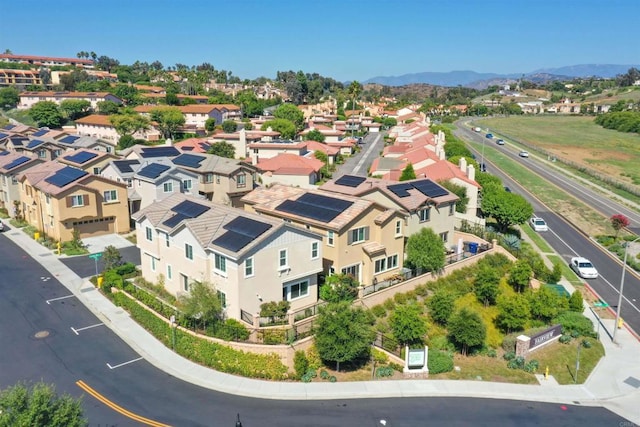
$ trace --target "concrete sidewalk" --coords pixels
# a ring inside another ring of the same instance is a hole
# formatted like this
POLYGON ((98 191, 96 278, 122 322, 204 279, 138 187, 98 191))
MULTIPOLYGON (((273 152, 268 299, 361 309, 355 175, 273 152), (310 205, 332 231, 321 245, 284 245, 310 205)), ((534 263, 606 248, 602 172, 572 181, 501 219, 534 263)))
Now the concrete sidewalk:
MULTIPOLYGON (((614 344, 606 333, 600 333, 606 354, 583 385, 558 385, 553 381, 539 385, 524 385, 478 381, 417 380, 345 382, 341 383, 284 383, 250 379, 222 373, 209 369, 183 358, 164 346, 128 316, 124 310, 115 306, 88 282, 78 277, 56 257, 44 252, 43 247, 19 230, 6 230, 5 235, 29 253, 80 300, 90 310, 138 353, 157 368, 185 381, 218 391, 254 398, 299 400, 312 399, 338 399, 404 397, 455 397, 493 398, 558 403, 591 406, 603 406, 634 423, 640 425, 640 344, 630 332, 623 328, 618 330, 617 337, 618 344, 614 344)), ((614 330, 613 320, 604 320, 604 326, 610 331, 614 330)), ((584 314, 596 321, 590 310, 586 309, 584 314)))

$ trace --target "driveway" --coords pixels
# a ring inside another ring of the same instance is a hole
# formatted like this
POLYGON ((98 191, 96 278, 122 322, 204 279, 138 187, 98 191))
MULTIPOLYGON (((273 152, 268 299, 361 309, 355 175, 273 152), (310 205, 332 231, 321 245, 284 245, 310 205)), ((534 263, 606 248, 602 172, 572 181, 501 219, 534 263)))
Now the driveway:
MULTIPOLYGON (((138 266, 141 264, 140 250, 132 243, 120 235, 116 234, 107 235, 81 239, 91 254, 99 253, 103 253, 107 246, 113 246, 118 249, 124 262, 130 262, 138 266)), ((87 255, 64 257, 59 260, 80 277, 84 278, 92 276, 103 271, 105 265, 102 257, 96 261, 87 255)))

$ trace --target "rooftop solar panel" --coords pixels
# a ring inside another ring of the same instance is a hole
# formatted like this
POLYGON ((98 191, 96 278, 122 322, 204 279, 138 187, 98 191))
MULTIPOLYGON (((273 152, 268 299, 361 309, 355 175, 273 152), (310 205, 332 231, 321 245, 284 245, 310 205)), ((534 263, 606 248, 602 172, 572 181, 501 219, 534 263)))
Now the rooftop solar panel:
POLYGON ((414 187, 409 183, 400 183, 402 184, 397 184, 386 187, 391 191, 397 196, 402 198, 403 197, 407 197, 410 195, 407 190, 411 189, 414 187))
POLYGON ((10 135, 5 133, 0 133, 0 139, 3 139, 7 137, 8 136, 10 135))
POLYGON ((272 224, 265 223, 245 217, 239 216, 231 221, 222 228, 240 234, 245 235, 253 239, 261 235, 272 227, 272 224))
POLYGON ((59 140, 60 142, 68 144, 73 144, 76 140, 80 138, 79 136, 69 135, 67 135, 59 140))
POLYGON ((137 160, 121 160, 117 161, 113 161, 113 164, 123 173, 130 173, 134 172, 133 168, 131 167, 134 165, 138 165, 141 163, 137 160))
POLYGON ((289 213, 316 220, 322 222, 329 222, 341 213, 340 212, 328 209, 314 207, 310 205, 296 201, 286 200, 275 208, 278 211, 289 213))
POLYGON ((46 134, 51 130, 47 129, 40 129, 31 135, 37 137, 42 136, 46 134))
POLYGON ((312 193, 305 193, 295 201, 313 206, 314 207, 328 209, 336 211, 340 213, 346 209, 353 204, 353 202, 345 200, 321 195, 312 193))
POLYGON ((172 146, 158 146, 156 147, 148 147, 142 148, 141 156, 145 158, 154 157, 173 157, 177 156, 181 154, 179 150, 172 146))
POLYGON ((26 148, 31 149, 36 147, 44 143, 44 141, 35 139, 33 140, 32 140, 27 144, 26 148))
POLYGON ((241 249, 248 245, 254 239, 250 237, 233 231, 227 231, 227 232, 213 241, 212 243, 216 245, 234 252, 237 252, 241 249))
POLYGON ((9 154, 9 151, 0 151, 0 156, 4 156, 9 154))
POLYGON ((187 200, 186 200, 173 207, 171 210, 177 213, 184 215, 189 218, 195 218, 199 216, 210 209, 210 207, 203 205, 187 200))
POLYGON ((168 227, 172 228, 179 224, 182 220, 189 218, 183 214, 177 213, 167 220, 162 223, 168 227))
POLYGON ((9 138, 13 145, 18 146, 22 146, 25 141, 28 141, 28 138, 20 136, 15 136, 17 137, 11 137, 9 138))
POLYGON ((138 175, 153 179, 158 178, 161 174, 170 169, 168 165, 152 163, 138 170, 138 175))
POLYGON ((60 188, 65 186, 74 181, 88 174, 87 172, 73 167, 68 166, 58 171, 53 175, 49 177, 45 178, 45 181, 60 188))
POLYGON ((206 157, 190 154, 182 154, 172 159, 173 164, 194 168, 199 168, 200 164, 206 157))
POLYGON ((78 164, 82 164, 98 156, 98 154, 96 153, 86 151, 82 151, 74 154, 65 156, 64 159, 78 164))
POLYGON ((14 168, 30 160, 30 157, 22 156, 15 159, 4 167, 7 171, 14 168))
POLYGON ((7 125, 3 128, 6 130, 10 130, 16 127, 16 125, 10 124, 7 125))
POLYGON ((441 186, 430 180, 426 179, 427 180, 423 180, 417 181, 412 183, 414 187, 428 197, 433 198, 444 196, 450 193, 441 186))
POLYGON ((349 175, 344 175, 337 180, 336 179, 335 184, 354 188, 358 186, 367 179, 364 177, 349 175))

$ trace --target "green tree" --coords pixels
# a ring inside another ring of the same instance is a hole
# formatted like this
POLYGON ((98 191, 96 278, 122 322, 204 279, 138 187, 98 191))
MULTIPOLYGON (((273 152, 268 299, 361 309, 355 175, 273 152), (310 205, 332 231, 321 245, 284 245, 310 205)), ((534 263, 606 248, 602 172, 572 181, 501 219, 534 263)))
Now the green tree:
POLYGON ((497 270, 488 266, 483 266, 478 271, 474 280, 474 291, 478 300, 486 306, 495 304, 497 296, 499 295, 499 289, 500 275, 497 270))
POLYGON ((126 84, 118 84, 113 90, 113 94, 124 101, 125 104, 130 106, 138 104, 140 99, 138 90, 134 86, 126 84))
POLYGON ((20 383, 0 391, 0 426, 33 427, 73 427, 88 426, 88 421, 83 418, 82 399, 76 399, 67 394, 57 395, 54 386, 40 382, 30 386, 20 383))
POLYGON ((173 138, 177 130, 185 124, 185 118, 181 111, 176 107, 167 107, 157 107, 150 110, 150 114, 151 120, 157 123, 158 128, 165 138, 173 138))
POLYGON ((15 108, 18 104, 20 99, 19 92, 17 88, 13 86, 8 87, 0 88, 0 109, 10 109, 15 108))
POLYGON ((530 265, 527 261, 523 259, 519 259, 512 265, 508 275, 507 281, 516 291, 520 293, 529 285, 533 272, 530 265))
POLYGON ((433 296, 428 301, 428 306, 431 317, 438 323, 442 325, 447 325, 449 319, 454 312, 456 296, 449 289, 441 288, 435 292, 433 296))
POLYGON ((91 110, 91 104, 89 101, 81 99, 65 99, 60 104, 60 109, 63 114, 70 120, 75 120, 81 117, 88 115, 91 110))
POLYGON ((390 318, 390 325, 392 329, 394 337, 403 345, 417 344, 422 342, 427 333, 427 324, 422 312, 422 307, 415 302, 397 306, 390 318))
POLYGON ((476 347, 482 345, 486 337, 486 327, 479 314, 466 308, 462 308, 451 316, 448 325, 448 331, 451 338, 457 345, 461 347, 461 354, 466 356, 470 348, 476 347))
POLYGON ((108 115, 117 114, 119 110, 120 106, 120 105, 113 101, 107 100, 98 102, 97 103, 98 112, 101 114, 108 115))
POLYGON ((204 127, 207 132, 213 132, 215 129, 216 123, 216 119, 212 117, 211 117, 207 119, 206 119, 204 127))
POLYGON ((131 136, 137 132, 141 132, 150 128, 150 120, 148 117, 138 114, 117 114, 109 116, 110 122, 118 134, 122 137, 127 136, 131 136))
POLYGON ((231 120, 225 120, 222 124, 222 128, 225 133, 232 133, 236 131, 237 129, 237 124, 235 121, 231 120))
POLYGON ((283 104, 274 110, 273 114, 276 119, 284 119, 288 120, 293 123, 297 131, 302 130, 304 123, 304 115, 302 111, 296 106, 292 104, 283 104))
POLYGON ((442 239, 429 228, 424 227, 418 232, 410 236, 407 242, 407 246, 406 250, 407 256, 407 261, 412 267, 428 271, 437 272, 441 270, 445 264, 445 248, 442 239))
POLYGON ((286 139, 293 139, 296 135, 297 132, 294 123, 289 120, 285 119, 275 119, 267 121, 261 126, 261 130, 265 131, 271 128, 272 130, 280 133, 281 138, 286 139))
POLYGON ((531 316, 546 323, 568 309, 568 299, 565 297, 560 295, 550 288, 546 286, 543 286, 537 290, 531 290, 525 294, 528 298, 531 316))
POLYGON ((570 311, 582 313, 584 310, 584 305, 582 295, 580 291, 576 290, 571 295, 569 299, 568 305, 570 311))
POLYGON ((325 283, 320 288, 320 297, 323 301, 334 303, 344 301, 352 301, 356 299, 358 295, 359 282, 351 275, 347 274, 335 274, 326 278, 325 283))
POLYGON ((312 129, 306 134, 305 139, 307 140, 320 142, 324 142, 325 140, 325 135, 320 132, 320 131, 316 129, 312 129))
POLYGON ((456 202, 455 211, 461 213, 466 213, 469 201, 469 197, 467 195, 467 190, 464 186, 456 184, 448 180, 437 183, 452 193, 454 193, 460 199, 456 202))
POLYGON ((523 294, 516 294, 511 296, 503 295, 499 296, 497 301, 497 305, 499 313, 496 319, 496 324, 504 331, 508 333, 518 330, 523 330, 530 318, 530 311, 528 299, 523 294))
POLYGON ((225 141, 218 141, 220 142, 213 143, 207 151, 208 154, 213 154, 218 156, 232 159, 235 158, 235 147, 231 144, 225 141))
POLYGON ((399 179, 399 181, 404 181, 416 179, 416 175, 412 164, 408 163, 406 167, 403 170, 399 179))
POLYGON ((105 247, 103 254, 104 270, 109 270, 115 267, 117 267, 123 264, 122 256, 119 250, 113 245, 110 245, 105 247))
POLYGON ((351 307, 350 302, 341 302, 337 303, 331 303, 321 308, 315 327, 315 345, 322 360, 336 363, 336 370, 339 371, 341 363, 368 359, 371 351, 371 346, 375 336, 373 326, 375 319, 371 313, 359 307, 351 307))
POLYGON ((266 302, 260 305, 260 316, 270 318, 272 323, 275 323, 275 321, 279 321, 286 320, 287 313, 290 308, 290 301, 272 301, 270 302, 266 302))
POLYGON ((33 120, 35 120, 40 127, 59 128, 62 126, 64 118, 57 104, 51 101, 39 101, 32 106, 28 113, 33 120))
POLYGON ((211 324, 221 319, 222 309, 222 305, 214 286, 210 283, 198 281, 193 281, 189 287, 189 293, 181 296, 178 300, 179 307, 186 316, 192 319, 197 323, 201 323, 204 329, 208 324, 211 324))
POLYGON ((79 69, 74 69, 69 73, 65 73, 60 75, 60 83, 64 91, 72 91, 77 90, 78 85, 82 83, 90 81, 91 78, 86 71, 79 69))
POLYGON ((553 264, 553 268, 551 273, 548 279, 550 284, 551 283, 559 283, 562 278, 562 267, 560 262, 556 262, 553 264))
POLYGON ((507 232, 512 225, 519 224, 524 224, 533 214, 533 208, 529 202, 522 196, 511 192, 503 191, 493 191, 489 192, 483 192, 483 196, 481 204, 482 209, 486 216, 490 216, 496 220, 499 231, 503 232, 507 232))

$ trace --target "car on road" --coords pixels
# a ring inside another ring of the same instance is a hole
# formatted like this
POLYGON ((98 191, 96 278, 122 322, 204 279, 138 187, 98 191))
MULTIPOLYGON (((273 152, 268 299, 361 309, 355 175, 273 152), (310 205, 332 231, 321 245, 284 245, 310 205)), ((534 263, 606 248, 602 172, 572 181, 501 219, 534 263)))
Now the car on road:
POLYGON ((598 271, 591 262, 587 259, 583 257, 572 257, 570 261, 570 266, 573 271, 580 277, 584 279, 598 278, 598 271))
POLYGON ((4 225, 2 221, 0 221, 0 232, 4 231, 4 225))
POLYGON ((529 157, 529 153, 530 152, 526 151, 523 150, 519 152, 519 156, 523 158, 527 158, 529 157))
POLYGON ((548 231, 548 226, 544 219, 543 219, 539 217, 532 217, 530 220, 530 224, 533 229, 537 232, 548 231))
POLYGON ((481 130, 481 128, 479 127, 475 127, 472 129, 476 132, 480 132, 481 130))
POLYGON ((499 145, 505 145, 505 141, 502 139, 497 139, 496 144, 499 145))
POLYGON ((493 138, 493 135, 491 133, 487 133, 486 136, 486 138, 491 139, 493 138))

